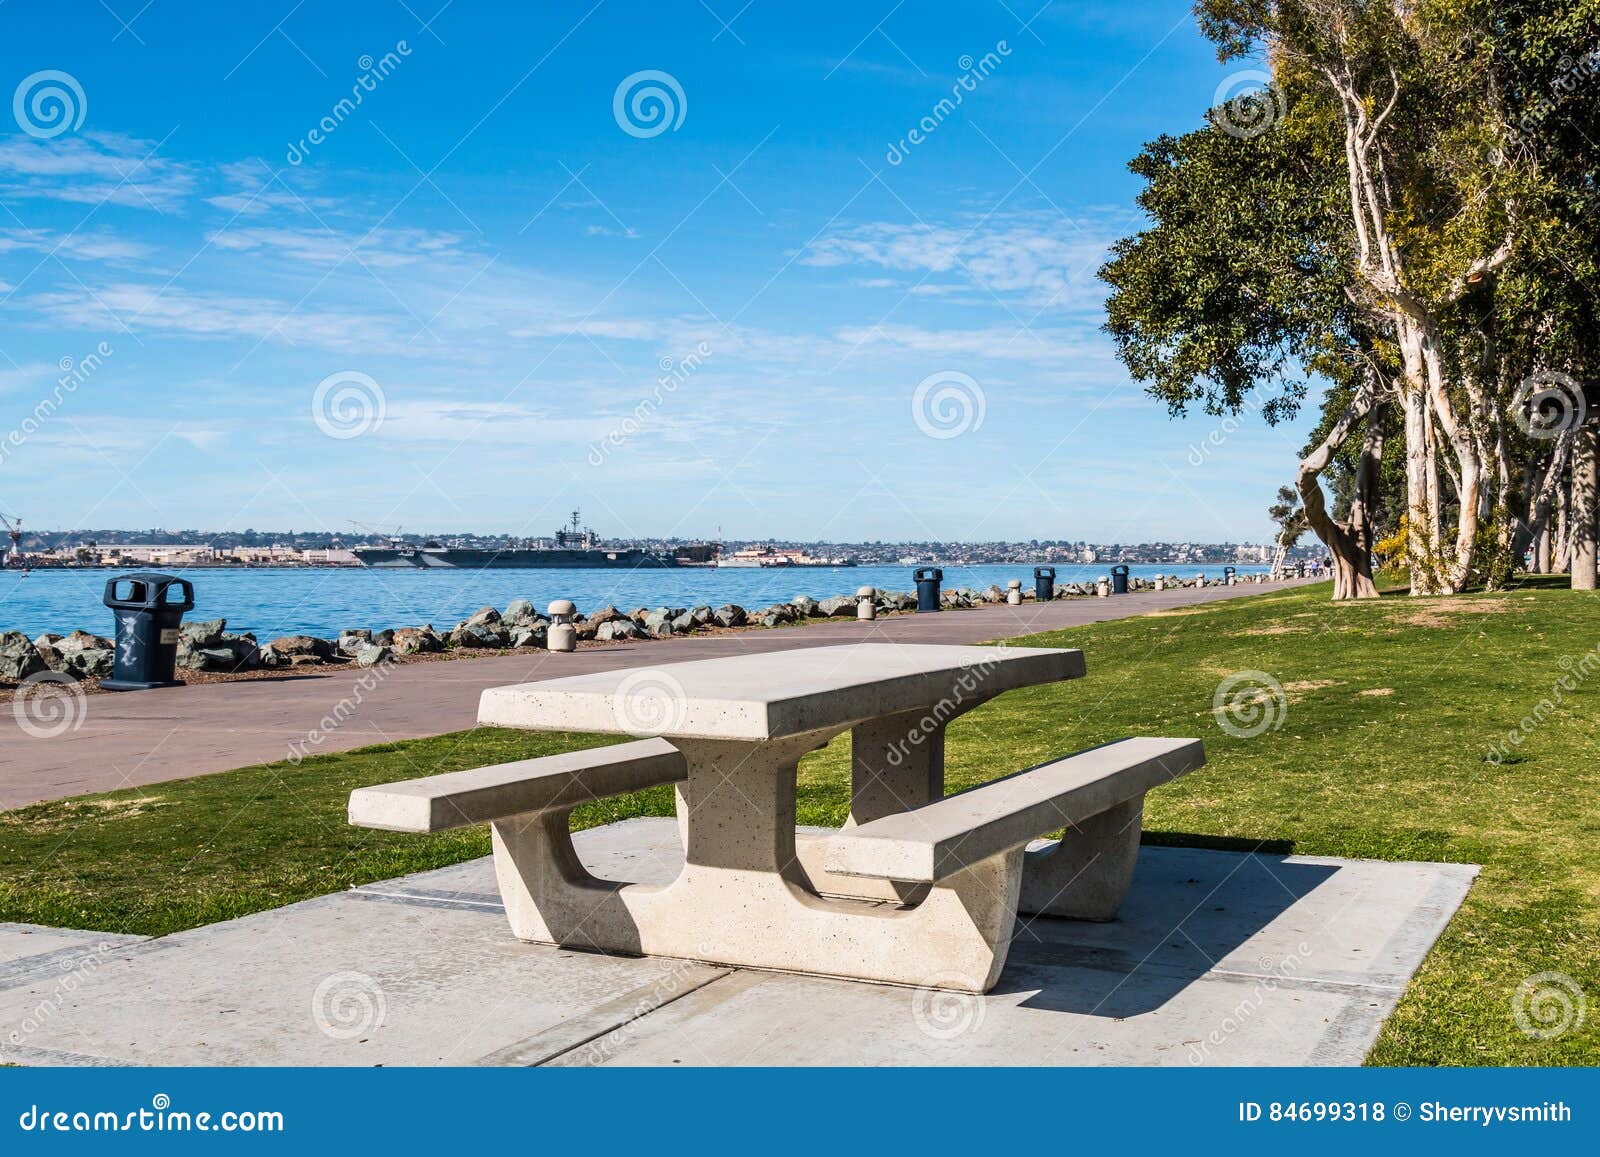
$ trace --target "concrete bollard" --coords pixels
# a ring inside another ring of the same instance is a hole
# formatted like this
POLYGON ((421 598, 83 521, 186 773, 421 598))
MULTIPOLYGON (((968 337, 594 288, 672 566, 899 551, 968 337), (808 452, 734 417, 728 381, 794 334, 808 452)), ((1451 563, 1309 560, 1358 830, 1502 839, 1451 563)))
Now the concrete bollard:
POLYGON ((876 593, 874 588, 870 586, 861 586, 856 593, 857 603, 857 620, 862 621, 874 621, 876 611, 876 593))
POLYGON ((1007 587, 1006 600, 1007 604, 1014 606, 1020 605, 1022 601, 1021 581, 1013 579, 1008 581, 1007 587))
POLYGON ((577 638, 574 620, 576 608, 572 600, 558 599, 550 603, 547 609, 551 622, 547 632, 547 646, 549 651, 557 653, 569 653, 575 651, 577 638))
POLYGON ((1096 588, 1096 596, 1102 598, 1108 598, 1111 592, 1108 578, 1101 578, 1098 582, 1096 588))
POLYGON ((1207 581, 1203 573, 1198 573, 1196 576, 1195 585, 1197 588, 1207 586, 1207 581))
POLYGON ((1162 592, 1165 588, 1165 578, 1159 575, 1155 577, 1153 584, 1153 588, 1155 592, 1162 592))

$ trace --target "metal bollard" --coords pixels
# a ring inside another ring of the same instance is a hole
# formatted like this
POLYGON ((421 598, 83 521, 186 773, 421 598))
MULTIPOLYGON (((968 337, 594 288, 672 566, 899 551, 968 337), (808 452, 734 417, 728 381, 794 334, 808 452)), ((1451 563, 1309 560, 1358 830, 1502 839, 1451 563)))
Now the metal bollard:
POLYGON ((1056 574, 1054 567, 1043 566, 1034 568, 1035 590, 1036 602, 1049 602, 1055 597, 1054 583, 1056 574))
POLYGON ((175 677, 177 646, 182 615, 194 606, 193 586, 186 580, 155 572, 138 572, 111 579, 105 585, 103 603, 115 613, 114 677, 100 681, 102 690, 121 691, 183 686, 175 677), (181 598, 170 597, 173 590, 181 590, 181 598))
POLYGON ((874 588, 870 586, 861 586, 856 593, 857 603, 857 620, 862 621, 874 621, 876 612, 876 593, 874 588))
POLYGON ((1006 601, 1008 605, 1016 606, 1022 604, 1021 581, 1013 579, 1008 581, 1006 596, 1006 601))
POLYGON ((942 570, 935 567, 916 568, 913 575, 917 590, 917 613, 940 612, 940 588, 942 581, 942 570))
POLYGON ((574 602, 564 599, 558 599, 550 603, 547 609, 552 623, 547 632, 547 645, 549 652, 568 653, 575 651, 577 638, 574 620, 576 609, 574 602))

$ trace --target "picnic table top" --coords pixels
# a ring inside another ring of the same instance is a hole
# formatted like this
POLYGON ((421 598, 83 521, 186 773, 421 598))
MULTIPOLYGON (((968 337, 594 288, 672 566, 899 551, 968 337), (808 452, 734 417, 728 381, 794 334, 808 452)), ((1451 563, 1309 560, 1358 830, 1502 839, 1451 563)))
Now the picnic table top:
POLYGON ((952 715, 988 696, 1016 688, 1081 677, 1086 667, 1078 649, 860 643, 699 660, 581 675, 484 690, 478 715, 479 723, 542 730, 564 730, 672 737, 764 741, 950 703, 952 715))

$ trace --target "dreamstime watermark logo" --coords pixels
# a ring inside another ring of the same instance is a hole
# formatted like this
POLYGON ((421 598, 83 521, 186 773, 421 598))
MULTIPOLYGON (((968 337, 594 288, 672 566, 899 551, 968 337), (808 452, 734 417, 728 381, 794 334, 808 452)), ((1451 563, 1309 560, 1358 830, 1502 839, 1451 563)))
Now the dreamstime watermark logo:
POLYGON ((912 149, 926 141, 963 103, 967 95, 974 93, 980 84, 989 77, 1013 51, 1006 40, 998 40, 994 49, 976 60, 969 54, 962 55, 957 62, 961 72, 951 87, 950 96, 941 98, 904 137, 888 146, 884 159, 891 165, 896 167, 908 157, 912 149))
POLYGON ((950 719, 973 706, 987 697, 981 690, 989 675, 1011 654, 1004 644, 985 649, 993 652, 993 657, 976 664, 964 663, 951 693, 944 696, 910 728, 904 737, 890 745, 885 753, 885 762, 892 767, 899 768, 912 751, 940 732, 950 719))
POLYGON ((629 135, 643 139, 653 138, 670 130, 675 131, 683 124, 687 109, 686 95, 679 81, 671 74, 658 70, 642 70, 625 77, 618 85, 613 96, 613 114, 618 126, 629 135))
POLYGON ((981 428, 986 414, 986 395, 980 385, 970 375, 957 371, 947 370, 937 372, 923 379, 914 390, 911 402, 913 418, 919 430, 929 437, 942 440, 954 438, 981 428))
POLYGON ((340 98, 304 137, 288 145, 286 160, 291 166, 298 166, 306 160, 311 150, 327 140, 363 103, 366 95, 375 92, 380 83, 388 78, 412 52, 406 40, 398 40, 394 48, 376 60, 369 54, 362 55, 357 62, 361 72, 352 84, 349 97, 340 98))
POLYGON ((18 85, 13 97, 13 113, 18 126, 26 133, 38 139, 50 139, 81 127, 87 112, 87 101, 83 88, 74 76, 59 70, 42 70, 29 75, 18 85))
POLYGON ((340 440, 347 440, 378 430, 386 416, 386 398, 382 387, 369 375, 349 369, 327 376, 317 386, 312 397, 312 412, 315 423, 326 436, 340 440))
POLYGON ((640 401, 629 415, 600 439, 590 444, 587 459, 590 465, 597 467, 603 465, 609 455, 646 426, 665 401, 697 372, 712 352, 708 342, 701 341, 688 355, 675 359, 669 355, 662 357, 657 365, 661 372, 650 395, 640 401))
POLYGON ((1212 711, 1220 728, 1226 733, 1237 738, 1253 738, 1268 731, 1281 729, 1286 719, 1288 699, 1282 684, 1270 674, 1255 669, 1230 674, 1220 682, 1214 693, 1212 711))
POLYGON ((319 722, 318 726, 309 730, 303 739, 292 742, 289 746, 287 759, 290 763, 297 766, 311 753, 309 749, 318 747, 363 705, 367 694, 376 689, 398 665, 389 659, 371 667, 355 682, 350 694, 339 700, 319 722))
POLYGON ((1249 990, 1204 1038, 1184 1042, 1188 1047, 1188 1061, 1194 1065, 1201 1065, 1210 1060, 1213 1050, 1219 1048, 1236 1033, 1245 1028, 1283 983, 1292 979, 1311 955, 1311 947, 1302 941, 1294 951, 1277 962, 1265 956, 1258 962, 1266 975, 1256 980, 1249 990))
POLYGON ((21 680, 12 702, 13 713, 20 730, 35 738, 50 739, 81 728, 86 714, 86 695, 76 679, 68 674, 46 670, 21 680))
POLYGON ((1520 719, 1517 726, 1507 731, 1504 739, 1493 744, 1488 750, 1484 758, 1486 762, 1498 766, 1504 764, 1517 749, 1566 704, 1568 694, 1575 692, 1600 669, 1600 644, 1596 644, 1576 659, 1571 655, 1563 655, 1556 661, 1561 672, 1552 683, 1550 691, 1520 719))
POLYGON ((113 346, 102 340, 91 352, 77 359, 70 356, 63 356, 56 364, 60 374, 51 393, 38 401, 29 413, 0 440, 0 464, 4 463, 14 450, 21 448, 61 407, 114 353, 113 346))
POLYGON ((386 1000, 381 986, 369 975, 355 971, 342 971, 327 976, 317 985, 311 1000, 311 1015, 319 1030, 331 1038, 339 1040, 354 1040, 382 1026, 386 1016, 386 1000))
POLYGON ((1587 415, 1587 405, 1582 384, 1572 376, 1558 371, 1542 370, 1530 375, 1519 384, 1513 395, 1510 408, 1514 422, 1531 438, 1538 440, 1552 440, 1581 427, 1587 415))
POLYGON ((1245 425, 1247 421, 1261 411, 1266 404, 1260 387, 1256 387, 1241 402, 1237 412, 1226 415, 1200 444, 1190 443, 1187 459, 1191 466, 1198 467, 1204 464, 1216 450, 1220 449, 1232 435, 1245 425))
POLYGON ((101 941, 93 951, 80 957, 61 960, 60 967, 61 974, 32 1007, 24 1010, 22 1017, 7 1037, 7 1043, 14 1048, 23 1047, 28 1037, 48 1026, 82 985, 93 976, 114 950, 112 945, 101 941))
POLYGON ((1562 56, 1556 63, 1556 74, 1549 84, 1549 95, 1531 92, 1525 99, 1524 111, 1515 124, 1508 126, 1508 137, 1512 143, 1525 143, 1528 138, 1537 133, 1547 119, 1566 103, 1568 99, 1600 73, 1600 46, 1580 56, 1575 60, 1569 56, 1562 56))
POLYGON ((1213 100, 1214 122, 1228 135, 1241 139, 1249 139, 1262 135, 1273 127, 1286 116, 1287 106, 1283 94, 1274 84, 1271 74, 1263 70, 1244 70, 1225 77, 1216 90, 1213 100))
POLYGON ((981 1029, 985 1017, 985 1001, 981 994, 952 987, 971 988, 970 978, 951 973, 931 977, 914 989, 912 996, 912 1016, 920 1032, 933 1039, 947 1041, 981 1029))
POLYGON ((1574 978, 1562 972, 1546 971, 1528 976, 1519 983, 1514 992, 1511 1001, 1513 1018, 1519 1030, 1529 1037, 1540 1040, 1551 1040, 1582 1027, 1586 1012, 1586 998, 1582 988, 1574 978))
POLYGON ((687 710, 687 696, 682 684, 672 675, 662 670, 647 668, 631 672, 621 681, 613 698, 615 719, 622 730, 637 737, 656 737, 681 728, 685 721, 687 710))

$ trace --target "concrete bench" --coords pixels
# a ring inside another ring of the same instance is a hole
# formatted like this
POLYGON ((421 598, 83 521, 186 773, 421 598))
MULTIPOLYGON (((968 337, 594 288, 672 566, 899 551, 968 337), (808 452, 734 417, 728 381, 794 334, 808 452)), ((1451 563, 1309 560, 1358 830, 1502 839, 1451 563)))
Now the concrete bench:
POLYGON ((530 815, 567 812, 583 803, 683 780, 687 773, 683 755, 663 739, 647 739, 358 789, 349 798, 348 817, 352 825, 384 830, 427 833, 530 815))
POLYGON ((920 806, 846 829, 831 838, 825 865, 831 874, 933 885, 992 857, 1020 848, 1054 830, 1067 828, 1064 838, 1045 848, 1029 851, 1023 863, 1019 912, 1101 920, 1113 918, 1128 887, 1138 852, 1144 793, 1204 765, 1203 745, 1198 739, 1129 738, 1065 757, 920 806))

